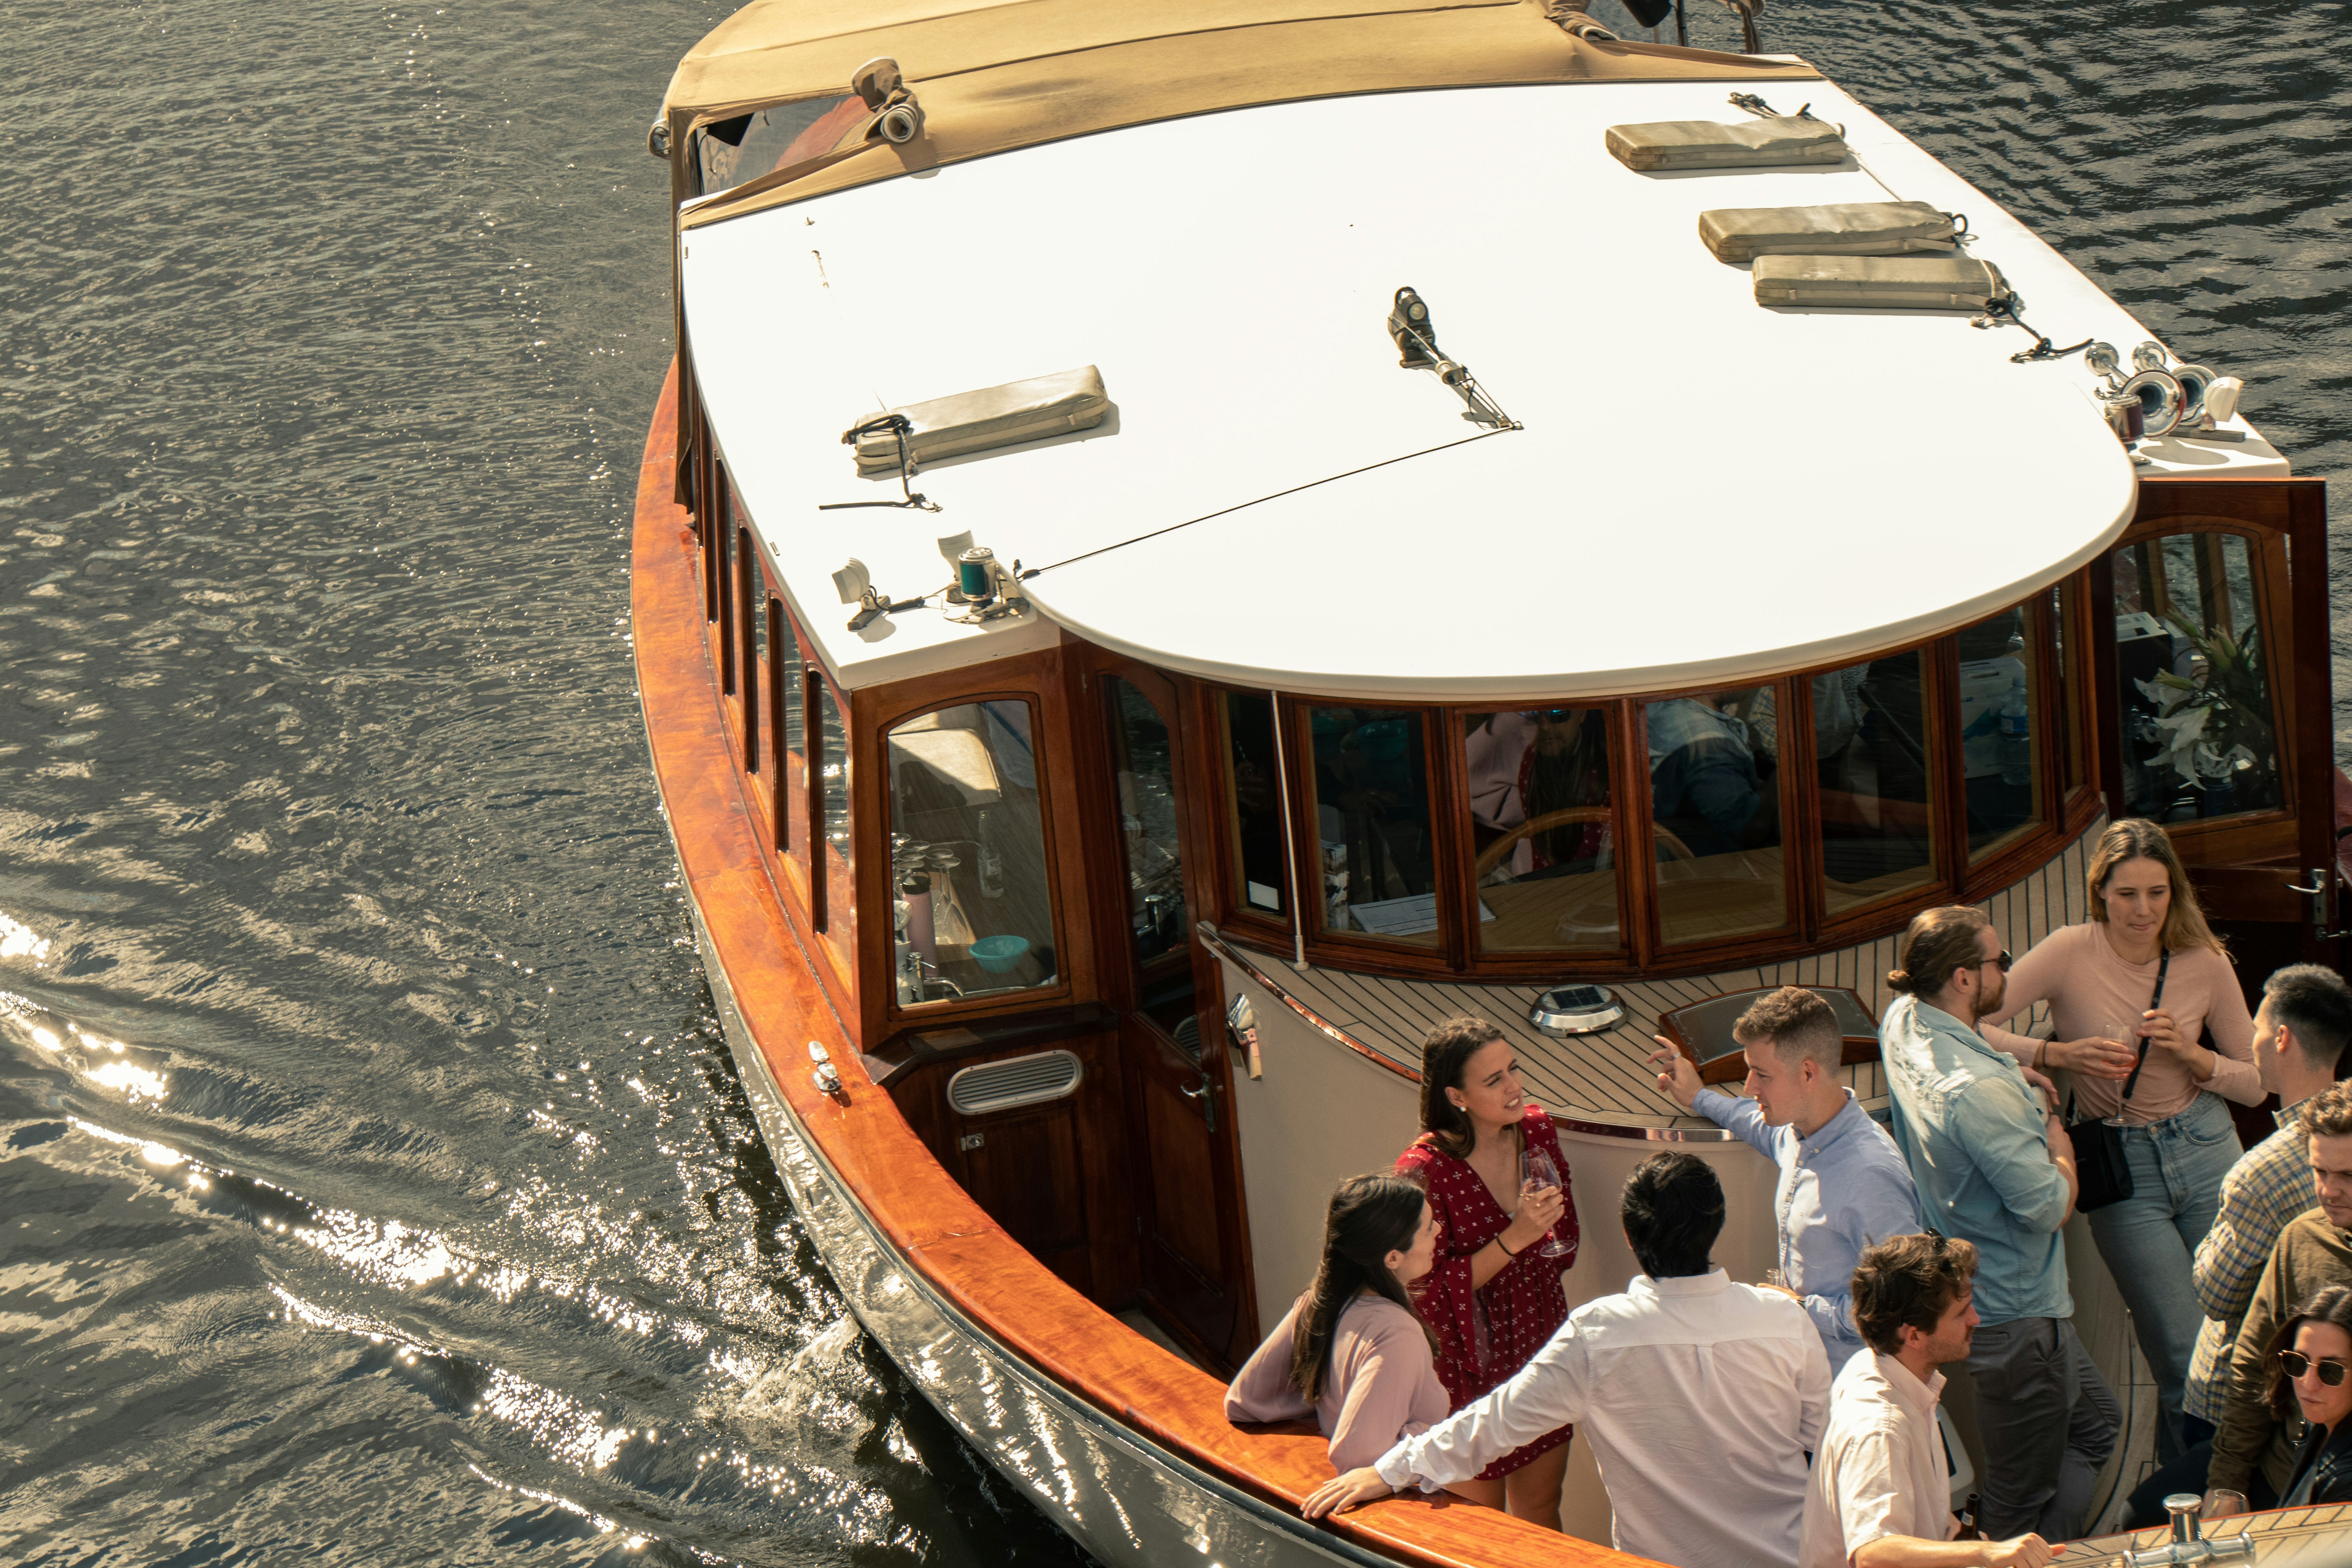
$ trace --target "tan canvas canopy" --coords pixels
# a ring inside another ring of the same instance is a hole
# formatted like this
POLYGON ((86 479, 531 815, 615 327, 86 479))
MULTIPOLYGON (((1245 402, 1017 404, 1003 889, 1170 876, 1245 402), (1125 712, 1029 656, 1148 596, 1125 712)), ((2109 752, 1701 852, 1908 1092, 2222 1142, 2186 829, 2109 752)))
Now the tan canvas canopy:
POLYGON ((894 6, 865 0, 757 0, 714 28, 678 65, 663 107, 673 142, 674 197, 690 199, 687 135, 697 125, 782 101, 847 93, 852 72, 876 56, 894 58, 926 113, 922 133, 906 144, 856 141, 824 156, 765 174, 686 211, 682 227, 721 220, 827 191, 1054 140, 1192 114, 1306 99, 1438 88, 1603 81, 1811 79, 1820 74, 1801 62, 1618 41, 1598 31, 1564 0, 1501 0, 1449 5, 1406 0, 912 0, 894 6))

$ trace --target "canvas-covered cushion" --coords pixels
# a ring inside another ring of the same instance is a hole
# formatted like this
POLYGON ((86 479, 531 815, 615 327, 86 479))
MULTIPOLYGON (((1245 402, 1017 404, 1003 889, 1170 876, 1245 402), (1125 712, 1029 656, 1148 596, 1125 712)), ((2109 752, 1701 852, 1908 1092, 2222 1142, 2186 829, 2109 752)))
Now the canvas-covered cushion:
POLYGON ((1801 206, 1714 209, 1699 215, 1701 239, 1719 260, 1738 264, 1769 254, 1885 256, 1953 251, 1959 228, 1953 216, 1922 202, 1883 202, 1801 206))
MULTIPOLYGON (((916 465, 1093 427, 1106 418, 1110 404, 1098 369, 1088 366, 892 409, 908 420, 908 449, 916 465)), ((853 443, 858 473, 868 476, 898 472, 899 462, 898 438, 887 429, 859 435, 853 443)))
POLYGON ((1736 124, 1705 121, 1678 121, 1623 124, 1608 127, 1604 138, 1609 153, 1628 167, 1642 172, 1839 163, 1848 156, 1848 149, 1836 125, 1809 118, 1784 116, 1736 124))
POLYGON ((2006 284, 1996 266, 1973 257, 1955 256, 1882 257, 1771 255, 1757 258, 1752 270, 1755 298, 1759 305, 1842 309, 1982 310, 1992 299, 2008 293, 2006 284))

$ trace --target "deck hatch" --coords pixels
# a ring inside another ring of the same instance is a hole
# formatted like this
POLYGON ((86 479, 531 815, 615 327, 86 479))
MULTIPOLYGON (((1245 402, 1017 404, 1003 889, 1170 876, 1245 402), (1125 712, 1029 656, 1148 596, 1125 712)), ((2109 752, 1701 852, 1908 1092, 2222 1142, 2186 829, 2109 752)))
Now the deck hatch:
POLYGON ((1081 1058, 1066 1050, 1059 1049, 962 1068, 950 1078, 947 1090, 950 1106, 961 1115, 978 1115, 1050 1101, 1074 1093, 1083 1078, 1081 1058))

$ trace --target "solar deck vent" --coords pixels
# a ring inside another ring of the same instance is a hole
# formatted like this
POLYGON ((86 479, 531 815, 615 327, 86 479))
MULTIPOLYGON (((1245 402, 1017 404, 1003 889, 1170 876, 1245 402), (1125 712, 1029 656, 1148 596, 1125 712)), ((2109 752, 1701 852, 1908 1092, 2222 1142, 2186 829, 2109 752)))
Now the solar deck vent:
POLYGON ((947 1099, 954 1110, 967 1116, 994 1112, 1053 1100, 1073 1094, 1083 1078, 1081 1059, 1068 1050, 1055 1050, 962 1068, 950 1079, 947 1099))

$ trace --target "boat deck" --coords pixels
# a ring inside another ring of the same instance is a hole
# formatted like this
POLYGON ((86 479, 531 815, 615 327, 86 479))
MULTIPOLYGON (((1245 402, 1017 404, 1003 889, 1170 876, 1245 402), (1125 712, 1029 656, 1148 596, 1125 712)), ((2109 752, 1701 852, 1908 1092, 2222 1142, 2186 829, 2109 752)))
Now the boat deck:
MULTIPOLYGON (((1417 1079, 1423 1037, 1436 1023, 1465 1013, 1486 1018, 1507 1032, 1517 1049, 1530 1094, 1558 1116, 1608 1127, 1711 1131, 1711 1122, 1676 1113, 1658 1093, 1648 1060, 1661 1013, 1726 993, 1786 984, 1847 986, 1877 1016, 1890 998, 1884 978, 1895 963, 1896 937, 1823 952, 1794 961, 1673 979, 1611 984, 1627 1014, 1617 1028, 1560 1040, 1530 1026, 1528 1015, 1543 986, 1412 980, 1312 966, 1297 969, 1287 959, 1220 935, 1217 942, 1259 982, 1340 1042, 1404 1076, 1417 1079)), ((2021 953, 2053 930, 2087 918, 2084 873, 2088 844, 2106 826, 2101 818, 2049 866, 1982 904, 2008 949, 2021 953)), ((1875 1062, 1849 1066, 1848 1085, 1867 1108, 1883 1103, 1887 1090, 1875 1062)), ((2037 1005, 2016 1028, 2045 1026, 2047 1008, 2037 1005)))

